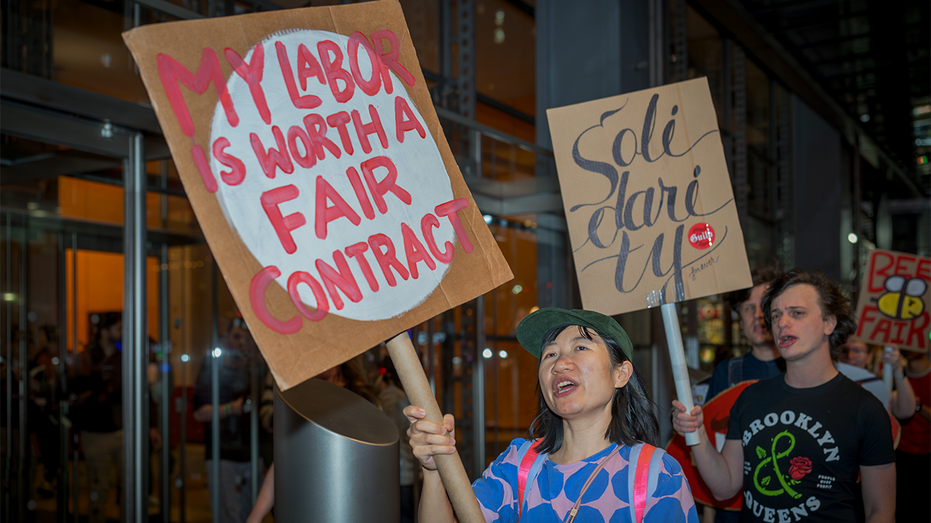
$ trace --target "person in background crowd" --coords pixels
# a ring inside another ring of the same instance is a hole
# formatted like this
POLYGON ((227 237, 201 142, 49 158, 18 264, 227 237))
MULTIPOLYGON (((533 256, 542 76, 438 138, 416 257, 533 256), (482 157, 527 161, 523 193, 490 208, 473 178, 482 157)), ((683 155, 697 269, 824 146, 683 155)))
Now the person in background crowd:
POLYGON ((681 434, 698 431, 700 442, 691 452, 703 479, 717 499, 728 499, 743 490, 742 522, 806 521, 858 521, 856 490, 858 473, 862 480, 864 520, 872 523, 893 522, 895 513, 895 461, 889 415, 877 399, 839 373, 832 364, 831 353, 836 353, 855 327, 849 301, 836 283, 819 274, 811 274, 797 269, 775 278, 761 303, 776 344, 787 365, 786 374, 755 383, 744 390, 730 412, 728 437, 720 454, 701 429, 703 420, 701 406, 688 413, 680 402, 674 401, 673 427, 681 434))
POLYGON ((928 521, 931 510, 929 503, 929 492, 931 492, 931 407, 931 361, 926 353, 905 350, 907 382, 911 385, 916 397, 916 403, 913 413, 907 417, 899 417, 902 424, 902 432, 900 442, 896 451, 897 471, 897 521, 904 522, 928 521))
POLYGON ((869 370, 869 365, 873 351, 867 344, 861 341, 851 339, 840 348, 839 361, 846 364, 859 368, 869 370))
POLYGON ((910 418, 915 408, 915 394, 904 375, 904 362, 897 347, 889 347, 884 353, 883 363, 892 367, 895 390, 890 392, 883 380, 864 366, 869 360, 872 351, 864 342, 857 340, 848 340, 840 350, 840 361, 834 362, 837 370, 853 381, 862 386, 877 398, 897 419, 910 418), (848 361, 857 362, 853 364, 843 362, 845 353, 848 361))
POLYGON ((90 347, 79 355, 77 375, 71 382, 76 395, 71 412, 76 426, 80 428, 80 442, 86 461, 90 491, 89 495, 90 505, 89 522, 102 523, 106 520, 106 506, 109 495, 111 470, 116 467, 120 509, 124 506, 123 466, 122 373, 122 312, 112 312, 96 315, 96 336, 90 347))
POLYGON ((785 364, 775 347, 772 336, 763 316, 761 301, 771 282, 779 275, 778 271, 770 267, 764 267, 753 270, 752 275, 753 288, 731 293, 730 298, 732 309, 738 312, 741 331, 750 344, 751 350, 745 354, 719 363, 715 368, 706 398, 710 399, 726 389, 745 380, 764 379, 785 373, 785 364))
MULTIPOLYGON (((375 391, 369 383, 362 365, 361 357, 357 356, 314 377, 345 388, 357 394, 381 409, 382 405, 376 395, 375 391)), ((247 523, 260 523, 271 511, 274 505, 274 463, 267 469, 263 483, 254 506, 248 516, 247 523)), ((273 426, 273 406, 270 411, 266 409, 264 415, 260 412, 263 424, 273 426)), ((267 397, 263 393, 263 398, 267 397)))
MULTIPOLYGON (((210 489, 219 488, 219 521, 232 523, 244 522, 253 506, 251 483, 250 446, 251 442, 249 410, 252 406, 250 397, 253 372, 265 373, 258 357, 258 352, 245 323, 241 318, 234 318, 230 324, 219 354, 205 359, 197 378, 194 394, 194 419, 205 426, 206 469, 210 489), (219 417, 220 449, 214 449, 212 443, 212 422, 213 410, 211 394, 211 364, 219 364, 219 417), (219 478, 213 478, 212 459, 219 459, 219 478)), ((264 383, 264 374, 255 381, 264 383)))
POLYGON ((403 411, 410 403, 401 383, 397 376, 397 372, 392 361, 387 357, 383 362, 382 388, 378 395, 384 411, 396 424, 401 435, 400 440, 400 467, 401 523, 414 523, 414 486, 418 470, 409 439, 403 436, 409 424, 403 411))
POLYGON ((38 330, 36 342, 29 350, 28 372, 29 380, 29 410, 27 414, 40 456, 40 461, 43 467, 43 474, 38 480, 36 491, 39 496, 46 499, 54 496, 57 486, 57 475, 61 460, 60 442, 57 415, 58 375, 58 358, 54 355, 59 351, 57 331, 55 325, 41 325, 38 330))

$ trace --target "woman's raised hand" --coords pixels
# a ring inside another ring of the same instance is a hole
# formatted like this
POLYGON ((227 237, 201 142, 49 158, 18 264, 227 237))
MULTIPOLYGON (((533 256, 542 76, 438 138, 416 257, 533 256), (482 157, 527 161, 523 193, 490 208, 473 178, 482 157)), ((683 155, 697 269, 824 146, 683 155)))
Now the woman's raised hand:
POLYGON ((454 425, 454 417, 450 414, 445 414, 442 426, 432 422, 425 420, 426 413, 422 408, 411 405, 404 408, 403 413, 411 423, 407 433, 415 456, 426 470, 436 470, 436 464, 432 456, 443 454, 449 455, 455 453, 454 425))

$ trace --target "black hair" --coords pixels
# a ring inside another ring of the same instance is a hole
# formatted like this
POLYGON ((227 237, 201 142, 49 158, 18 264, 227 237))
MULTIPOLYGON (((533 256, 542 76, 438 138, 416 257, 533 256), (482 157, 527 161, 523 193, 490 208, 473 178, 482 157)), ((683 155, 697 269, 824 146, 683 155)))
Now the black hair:
POLYGON ((765 321, 768 328, 772 331, 772 302, 788 288, 795 285, 806 284, 812 286, 818 294, 819 307, 823 318, 833 316, 836 320, 835 328, 829 337, 831 357, 837 359, 840 349, 846 342, 849 335, 855 331, 856 325, 851 307, 850 299, 837 283, 830 279, 820 272, 810 273, 800 269, 794 269, 783 274, 774 280, 762 300, 762 305, 765 321))
POLYGON ((751 272, 752 286, 749 288, 731 292, 727 297, 733 311, 738 311, 741 304, 748 300, 752 291, 755 287, 760 285, 769 284, 775 280, 781 275, 781 271, 777 267, 765 265, 754 268, 751 272))
POLYGON ((381 409, 381 404, 373 388, 368 379, 362 364, 361 359, 357 356, 341 364, 341 371, 346 383, 344 387, 361 396, 381 409))
POLYGON ((392 381, 394 384, 403 390, 404 388, 400 379, 397 373, 397 370, 390 357, 385 357, 382 362, 382 365, 385 370, 385 379, 392 381))
MULTIPOLYGON (((612 419, 604 436, 611 442, 631 446, 640 441, 659 447, 659 424, 655 414, 655 406, 639 372, 633 366, 633 372, 626 386, 614 390, 612 401, 612 419)), ((542 439, 540 453, 551 453, 560 449, 563 442, 563 419, 551 411, 545 400, 542 390, 538 382, 539 412, 530 429, 532 436, 542 439)), ((616 366, 630 360, 615 340, 594 329, 576 325, 563 325, 550 329, 544 336, 543 346, 555 340, 561 332, 570 327, 578 327, 581 336, 593 341, 593 333, 599 335, 605 341, 612 365, 616 366)))

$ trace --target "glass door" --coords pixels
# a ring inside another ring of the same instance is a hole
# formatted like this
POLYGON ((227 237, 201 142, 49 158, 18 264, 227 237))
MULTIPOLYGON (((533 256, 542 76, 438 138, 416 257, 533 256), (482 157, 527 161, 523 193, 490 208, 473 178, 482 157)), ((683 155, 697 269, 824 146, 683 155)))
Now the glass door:
MULTIPOLYGON (((231 500, 221 486, 215 499, 210 495, 207 447, 212 436, 197 407, 222 408, 226 403, 203 377, 216 362, 218 371, 235 351, 227 351, 236 337, 250 389, 236 409, 249 436, 236 457, 243 472, 232 477, 261 479, 270 458, 271 433, 259 419, 260 397, 265 385, 262 360, 215 266, 171 161, 154 157, 142 162, 138 132, 4 101, 0 140, 0 312, 0 521, 129 521, 202 522, 223 520, 218 509, 231 500), (127 198, 127 179, 141 189, 137 203, 127 198), (141 234, 145 241, 137 255, 126 238, 141 234), (134 358, 141 373, 126 373, 125 359, 134 358), (132 341, 130 322, 142 333, 143 344, 132 341), (127 418, 126 404, 138 406, 127 418)), ((248 497, 254 497, 259 482, 248 486, 248 497)))

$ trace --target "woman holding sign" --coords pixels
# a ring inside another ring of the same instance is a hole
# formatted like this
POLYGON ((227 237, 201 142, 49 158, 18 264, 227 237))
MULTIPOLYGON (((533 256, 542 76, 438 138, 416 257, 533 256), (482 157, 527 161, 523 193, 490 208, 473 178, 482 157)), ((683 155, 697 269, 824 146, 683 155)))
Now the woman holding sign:
MULTIPOLYGON (((487 521, 514 522, 667 521, 698 522, 692 496, 678 463, 657 447, 660 432, 651 399, 631 362, 632 345, 625 331, 611 318, 592 311, 549 308, 533 312, 518 325, 517 336, 522 346, 539 359, 540 413, 531 428, 536 440, 515 439, 472 486, 487 521)), ((447 413, 442 426, 426 421, 424 410, 414 405, 403 410, 412 423, 408 431, 414 453, 424 467, 424 484, 420 507, 420 521, 456 521, 433 459, 434 455, 455 453, 454 418, 447 413)))

